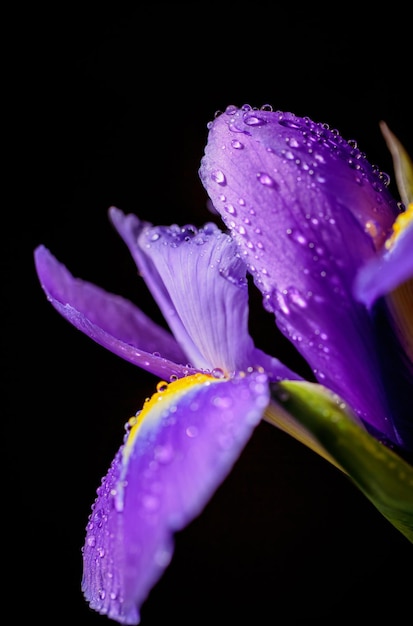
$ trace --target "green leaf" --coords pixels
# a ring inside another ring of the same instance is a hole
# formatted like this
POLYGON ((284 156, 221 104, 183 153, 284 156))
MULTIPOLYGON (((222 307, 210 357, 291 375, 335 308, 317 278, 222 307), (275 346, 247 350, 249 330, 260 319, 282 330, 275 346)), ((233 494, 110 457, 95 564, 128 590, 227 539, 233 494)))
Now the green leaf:
POLYGON ((389 150, 392 156, 393 164, 397 187, 402 201, 406 207, 413 202, 413 163, 409 155, 400 141, 392 132, 384 121, 380 121, 380 128, 389 150))
POLYGON ((272 401, 292 416, 307 431, 313 436, 326 453, 324 457, 330 456, 383 515, 390 522, 413 544, 413 467, 394 452, 369 434, 341 398, 321 385, 304 381, 283 381, 272 386, 272 401))

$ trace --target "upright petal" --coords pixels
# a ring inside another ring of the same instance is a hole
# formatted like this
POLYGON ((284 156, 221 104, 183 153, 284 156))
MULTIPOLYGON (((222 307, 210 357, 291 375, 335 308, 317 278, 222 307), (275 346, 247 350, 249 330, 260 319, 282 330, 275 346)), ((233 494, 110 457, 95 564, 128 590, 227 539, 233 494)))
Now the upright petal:
POLYGON ((200 374, 180 380, 154 395, 137 417, 99 490, 89 521, 83 554, 84 562, 83 591, 92 608, 123 624, 138 624, 140 620, 140 609, 152 586, 156 583, 171 560, 173 549, 173 533, 181 529, 199 514, 213 493, 229 472, 262 416, 269 399, 269 388, 265 374, 254 374, 226 381, 200 374))
POLYGON ((211 222, 199 229, 194 226, 154 226, 140 221, 133 215, 124 215, 118 209, 112 208, 110 214, 112 221, 129 248, 142 275, 175 336, 188 356, 191 364, 197 368, 207 370, 221 369, 226 374, 256 366, 263 366, 272 379, 298 377, 277 360, 256 349, 248 332, 248 288, 245 263, 240 257, 235 241, 211 222))
POLYGON ((344 398, 367 423, 377 428, 393 441, 398 440, 388 416, 387 400, 382 388, 375 341, 368 312, 363 305, 354 301, 352 292, 354 278, 360 266, 373 257, 383 246, 399 209, 387 188, 388 179, 369 163, 353 142, 347 142, 326 126, 286 113, 230 107, 210 124, 208 140, 200 170, 201 179, 214 205, 243 251, 248 267, 264 297, 264 306, 275 312, 278 327, 292 340, 311 366, 318 380, 344 398))

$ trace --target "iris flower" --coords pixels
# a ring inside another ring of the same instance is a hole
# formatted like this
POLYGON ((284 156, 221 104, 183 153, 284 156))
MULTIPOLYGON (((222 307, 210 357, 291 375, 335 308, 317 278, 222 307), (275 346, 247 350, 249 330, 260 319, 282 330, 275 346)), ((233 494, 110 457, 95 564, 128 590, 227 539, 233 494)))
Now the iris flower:
POLYGON ((400 143, 384 124, 383 131, 393 155, 401 201, 391 196, 387 177, 369 163, 354 142, 347 142, 327 126, 287 113, 232 106, 212 121, 199 173, 217 218, 221 215, 225 230, 212 221, 199 228, 192 225, 155 226, 111 206, 109 219, 129 249, 140 275, 153 295, 166 321, 159 327, 133 303, 73 276, 42 244, 34 251, 38 277, 49 300, 62 316, 102 346, 158 378, 154 394, 128 422, 120 448, 101 483, 87 525, 83 556, 82 590, 91 608, 122 624, 139 624, 141 606, 169 563, 173 554, 174 534, 198 515, 229 472, 262 418, 301 441, 345 473, 391 523, 413 542, 413 393, 413 337, 412 314, 413 238, 411 164, 400 143), (264 307, 273 313, 278 328, 291 340, 312 369, 315 377, 309 381, 254 345, 248 329, 248 273, 262 294, 264 307))

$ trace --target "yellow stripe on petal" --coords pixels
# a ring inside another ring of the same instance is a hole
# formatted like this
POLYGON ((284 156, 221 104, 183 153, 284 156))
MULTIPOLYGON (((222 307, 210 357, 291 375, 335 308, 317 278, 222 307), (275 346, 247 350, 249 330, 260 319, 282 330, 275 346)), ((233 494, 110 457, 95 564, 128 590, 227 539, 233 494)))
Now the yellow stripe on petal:
POLYGON ((181 397, 194 388, 201 385, 221 382, 222 379, 218 379, 210 375, 199 373, 178 379, 172 382, 160 381, 157 385, 157 392, 151 397, 146 400, 142 409, 133 417, 128 422, 130 429, 123 452, 123 459, 125 463, 129 457, 138 434, 141 430, 144 424, 150 427, 158 422, 162 415, 169 411, 179 396, 181 397))

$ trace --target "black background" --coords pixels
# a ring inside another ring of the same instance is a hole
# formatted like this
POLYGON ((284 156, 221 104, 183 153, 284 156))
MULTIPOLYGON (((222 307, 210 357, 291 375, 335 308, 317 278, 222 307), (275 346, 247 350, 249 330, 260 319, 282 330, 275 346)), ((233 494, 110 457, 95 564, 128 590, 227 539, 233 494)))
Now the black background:
MULTIPOLYGON (((98 7, 94 10, 32 9, 6 20, 5 99, 11 110, 4 117, 5 132, 11 139, 4 172, 12 193, 3 196, 5 266, 2 307, 9 316, 4 333, 7 349, 4 373, 7 429, 3 445, 7 465, 2 477, 6 490, 4 516, 11 523, 13 543, 5 535, 5 552, 11 554, 9 570, 11 620, 26 623, 110 624, 109 620, 90 611, 80 592, 81 558, 84 530, 96 489, 121 442, 124 424, 154 389, 155 378, 119 359, 70 326, 47 302, 34 273, 33 249, 42 242, 76 275, 133 300, 160 322, 160 316, 140 280, 125 245, 109 224, 106 211, 111 204, 155 223, 193 223, 199 226, 211 218, 198 173, 210 118, 229 104, 271 105, 336 127, 346 139, 356 139, 369 158, 392 176, 391 186, 396 195, 391 159, 377 125, 383 118, 413 155, 411 115, 406 17, 397 15, 394 8, 362 18, 350 9, 330 15, 294 5, 269 3, 227 7, 155 3, 142 8, 98 7)), ((389 619, 400 625, 411 612, 411 546, 337 470, 295 441, 262 422, 231 473, 199 517, 177 536, 174 560, 142 608, 142 626, 171 622, 185 624, 343 624, 357 619, 389 619)), ((255 340, 266 351, 295 364, 295 354, 275 331, 273 322, 264 316, 255 327, 255 340)), ((259 314, 259 299, 252 293, 252 314, 259 314)))

